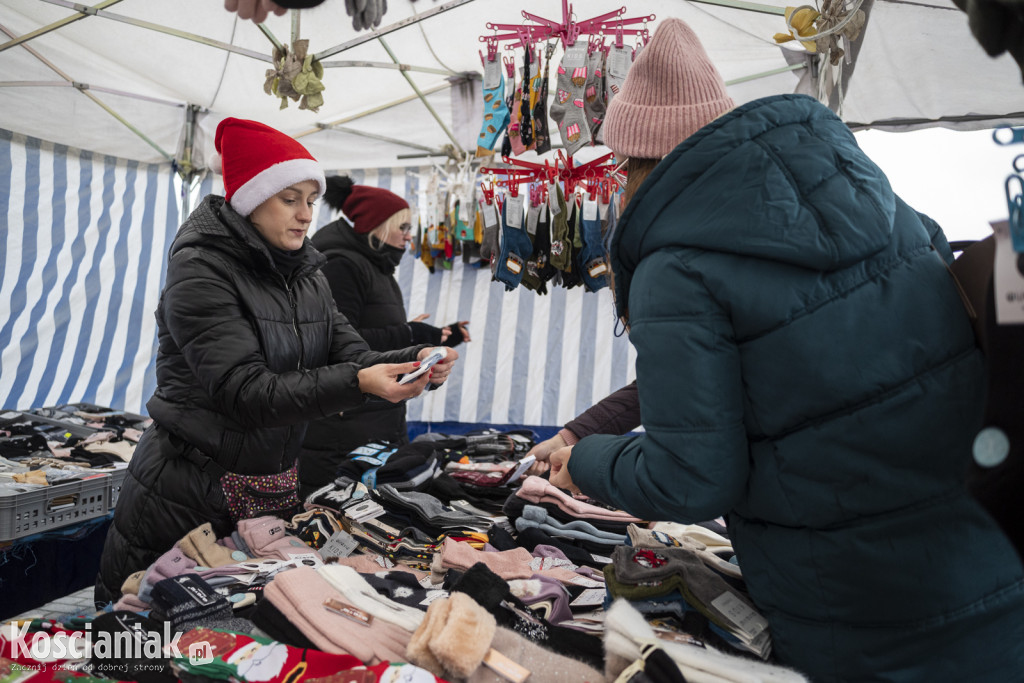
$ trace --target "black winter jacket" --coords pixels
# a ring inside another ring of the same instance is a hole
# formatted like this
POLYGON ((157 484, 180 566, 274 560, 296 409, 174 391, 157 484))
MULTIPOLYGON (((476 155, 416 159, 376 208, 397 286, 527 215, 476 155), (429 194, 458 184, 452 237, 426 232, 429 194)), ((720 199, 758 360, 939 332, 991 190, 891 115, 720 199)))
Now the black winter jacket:
MULTIPOLYGON (((322 268, 338 308, 371 348, 378 351, 386 351, 420 343, 438 344, 441 330, 428 325, 412 325, 408 323, 401 291, 393 275, 395 268, 385 251, 372 249, 364 236, 356 234, 343 219, 322 227, 311 239, 312 243, 327 259, 322 268)), ((373 440, 386 440, 396 443, 408 442, 404 403, 395 404, 381 400, 370 400, 362 405, 311 424, 300 459, 299 475, 304 495, 334 480, 337 466, 351 450, 373 440)))
POLYGON ((376 363, 413 361, 419 348, 413 347, 386 353, 372 351, 335 308, 326 279, 318 269, 326 259, 307 242, 305 262, 286 280, 275 266, 267 246, 250 224, 218 196, 206 197, 181 227, 170 250, 166 281, 157 312, 158 333, 157 390, 147 406, 154 423, 134 452, 104 549, 96 592, 97 602, 115 599, 126 576, 147 566, 189 531, 209 520, 219 536, 231 532, 231 524, 216 474, 201 470, 194 461, 210 457, 226 470, 243 474, 274 474, 288 469, 297 459, 309 420, 351 409, 367 402, 358 385, 357 370, 376 363))

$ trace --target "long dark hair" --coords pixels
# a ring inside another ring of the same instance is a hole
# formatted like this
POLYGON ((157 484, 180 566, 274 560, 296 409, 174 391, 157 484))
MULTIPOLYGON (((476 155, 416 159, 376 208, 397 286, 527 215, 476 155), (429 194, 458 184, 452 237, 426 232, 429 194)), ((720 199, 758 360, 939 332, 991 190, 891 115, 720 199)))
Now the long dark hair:
POLYGON ((642 184, 654 169, 660 162, 660 159, 635 158, 629 158, 626 164, 627 177, 627 181, 624 193, 624 205, 628 205, 642 184))

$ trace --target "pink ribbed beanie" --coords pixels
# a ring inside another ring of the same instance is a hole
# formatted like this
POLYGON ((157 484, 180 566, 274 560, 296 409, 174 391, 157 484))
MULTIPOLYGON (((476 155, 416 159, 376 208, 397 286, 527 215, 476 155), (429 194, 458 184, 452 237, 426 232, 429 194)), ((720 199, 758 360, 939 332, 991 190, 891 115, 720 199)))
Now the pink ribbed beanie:
POLYGON ((605 143, 620 158, 638 158, 661 159, 687 138, 708 123, 735 106, 728 94, 722 77, 712 63, 695 33, 684 21, 669 17, 660 24, 649 43, 637 57, 629 71, 620 93, 610 103, 605 120, 603 132, 605 143))

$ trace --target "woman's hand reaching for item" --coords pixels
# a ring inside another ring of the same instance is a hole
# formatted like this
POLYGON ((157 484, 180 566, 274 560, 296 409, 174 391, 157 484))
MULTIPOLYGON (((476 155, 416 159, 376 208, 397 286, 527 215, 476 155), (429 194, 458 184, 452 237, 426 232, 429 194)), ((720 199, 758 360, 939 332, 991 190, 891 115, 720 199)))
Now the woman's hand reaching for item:
POLYGON ((425 388, 430 378, 430 372, 426 373, 405 384, 401 384, 397 381, 404 375, 415 371, 420 365, 419 361, 405 363, 391 364, 378 364, 359 370, 357 376, 360 392, 374 395, 394 403, 418 396, 425 388))
POLYGON ((446 351, 446 357, 434 365, 427 375, 431 384, 440 385, 448 378, 459 355, 454 349, 445 347, 436 347, 421 350, 417 356, 418 360, 422 360, 428 356, 437 349, 441 349, 446 351))
POLYGON ((575 494, 581 493, 581 490, 574 484, 567 468, 567 464, 571 456, 573 446, 567 446, 557 450, 550 455, 550 459, 551 473, 549 479, 550 483, 559 488, 567 490, 575 494))
POLYGON ((565 441, 559 433, 552 437, 536 444, 526 455, 533 455, 537 461, 527 470, 527 474, 539 476, 548 471, 550 468, 549 460, 551 455, 557 450, 566 446, 565 441))

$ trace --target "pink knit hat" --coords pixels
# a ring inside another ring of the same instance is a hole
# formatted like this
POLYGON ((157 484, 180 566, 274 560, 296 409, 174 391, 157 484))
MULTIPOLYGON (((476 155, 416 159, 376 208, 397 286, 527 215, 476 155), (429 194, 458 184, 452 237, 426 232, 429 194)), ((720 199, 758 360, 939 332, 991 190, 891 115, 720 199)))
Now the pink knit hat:
POLYGON ((649 43, 637 57, 629 71, 620 93, 610 103, 603 127, 604 142, 621 158, 661 159, 692 134, 717 117, 736 106, 728 94, 722 77, 710 60, 697 36, 689 26, 680 19, 668 18, 660 24, 649 43))

